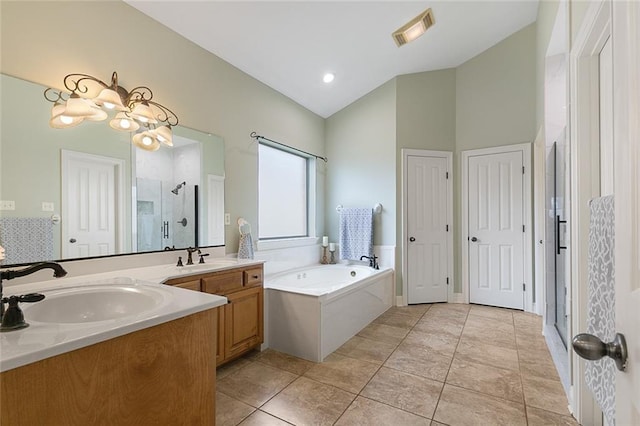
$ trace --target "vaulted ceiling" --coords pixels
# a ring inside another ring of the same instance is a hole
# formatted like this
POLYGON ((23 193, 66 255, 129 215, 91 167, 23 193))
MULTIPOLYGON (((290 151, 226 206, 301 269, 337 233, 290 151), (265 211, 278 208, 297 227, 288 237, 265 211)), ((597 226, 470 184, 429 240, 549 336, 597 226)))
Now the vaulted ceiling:
POLYGON ((466 1, 447 0, 433 1, 149 1, 124 0, 129 4, 207 50, 322 117, 328 117, 397 75, 456 67, 536 20, 538 0, 466 1), (399 48, 392 39, 391 33, 428 8, 432 9, 436 23, 421 38, 399 48), (327 72, 335 73, 335 80, 327 85, 321 78, 327 72))

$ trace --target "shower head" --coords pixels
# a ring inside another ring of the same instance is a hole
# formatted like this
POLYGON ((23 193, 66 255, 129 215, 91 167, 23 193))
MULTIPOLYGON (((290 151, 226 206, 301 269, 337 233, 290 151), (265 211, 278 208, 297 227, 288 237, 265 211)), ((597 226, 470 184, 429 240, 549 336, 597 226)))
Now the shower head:
POLYGON ((172 190, 171 191, 173 194, 178 195, 180 189, 185 185, 186 185, 186 182, 181 182, 183 183, 179 184, 172 190))

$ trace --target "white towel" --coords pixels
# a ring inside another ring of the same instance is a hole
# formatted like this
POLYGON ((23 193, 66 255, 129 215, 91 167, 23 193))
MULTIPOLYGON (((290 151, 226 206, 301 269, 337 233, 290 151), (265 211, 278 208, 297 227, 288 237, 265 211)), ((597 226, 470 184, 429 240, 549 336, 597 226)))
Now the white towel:
POLYGON ((29 263, 51 260, 53 259, 53 224, 51 218, 23 217, 4 217, 0 219, 0 244, 6 249, 6 259, 0 263, 7 265, 12 264, 29 263))
MULTIPOLYGON (((615 337, 615 281, 614 248, 615 244, 614 219, 614 196, 607 196, 590 200, 590 229, 589 233, 588 274, 589 296, 587 304, 587 333, 597 336, 604 342, 612 342, 615 337)), ((615 425, 615 379, 616 369, 614 360, 607 356, 597 361, 586 362, 585 381, 600 406, 609 425, 615 425)))
POLYGON ((363 256, 371 257, 373 252, 373 210, 370 208, 342 208, 340 212, 339 240, 340 242, 340 259, 355 260, 359 260, 363 256))

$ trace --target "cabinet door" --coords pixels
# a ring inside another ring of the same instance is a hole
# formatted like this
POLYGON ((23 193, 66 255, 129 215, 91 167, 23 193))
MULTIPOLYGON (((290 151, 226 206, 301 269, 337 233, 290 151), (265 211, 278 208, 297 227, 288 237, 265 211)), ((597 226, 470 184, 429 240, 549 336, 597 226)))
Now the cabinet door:
POLYGON ((216 366, 218 366, 225 361, 225 314, 226 306, 221 306, 216 308, 218 316, 217 317, 217 333, 216 356, 216 366))
POLYGON ((263 287, 254 287, 227 295, 228 303, 225 307, 225 354, 226 358, 232 358, 253 347, 263 342, 263 287))

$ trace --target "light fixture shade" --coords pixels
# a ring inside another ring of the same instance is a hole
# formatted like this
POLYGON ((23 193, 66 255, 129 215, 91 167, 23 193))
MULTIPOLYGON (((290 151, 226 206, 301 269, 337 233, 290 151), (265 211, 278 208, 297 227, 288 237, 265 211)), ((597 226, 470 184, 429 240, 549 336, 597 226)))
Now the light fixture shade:
POLYGON ((149 123, 153 124, 157 123, 157 119, 155 117, 152 109, 146 101, 136 103, 133 109, 130 114, 132 117, 144 123, 149 123))
POLYGON ((132 132, 138 130, 140 126, 136 121, 131 118, 132 117, 127 116, 125 112, 119 112, 109 123, 110 127, 116 130, 132 132))
POLYGON ((169 125, 165 125, 157 128, 154 131, 156 135, 157 140, 162 143, 166 145, 171 147, 173 146, 172 139, 172 133, 171 126, 169 125))
POLYGON ((157 151, 160 147, 160 142, 158 142, 152 133, 148 131, 146 131, 139 133, 135 134, 132 139, 134 145, 139 148, 149 151, 157 151))
POLYGON ((51 118, 49 123, 52 128, 58 128, 58 129, 74 127, 78 125, 83 122, 83 117, 71 117, 63 115, 65 108, 65 104, 56 103, 53 107, 51 113, 51 118))
POLYGON ((108 116, 107 112, 101 109, 96 107, 97 108, 92 108, 93 112, 93 115, 87 116, 85 119, 89 121, 101 121, 105 120, 108 116))
POLYGON ((82 98, 75 93, 72 93, 66 103, 64 115, 70 117, 77 117, 86 118, 90 116, 95 116, 95 109, 99 108, 89 99, 82 98))
POLYGON ((93 99, 96 104, 110 110, 123 111, 127 109, 122 102, 120 95, 115 91, 109 88, 104 88, 97 97, 93 99))

